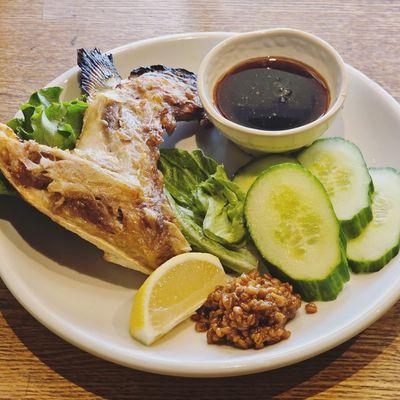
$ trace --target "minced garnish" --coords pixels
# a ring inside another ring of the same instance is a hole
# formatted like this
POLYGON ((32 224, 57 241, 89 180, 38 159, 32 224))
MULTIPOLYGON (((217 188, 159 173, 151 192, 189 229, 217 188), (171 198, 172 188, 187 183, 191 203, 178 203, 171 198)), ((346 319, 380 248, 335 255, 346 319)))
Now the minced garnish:
POLYGON ((243 349, 254 348, 259 349, 288 338, 291 334, 285 327, 286 323, 294 317, 301 304, 301 299, 299 295, 293 292, 292 286, 288 283, 284 283, 268 274, 260 275, 256 270, 230 280, 225 284, 217 287, 208 297, 205 303, 200 307, 192 318, 196 323, 195 327, 198 332, 207 332, 207 340, 209 344, 226 344, 243 349))
POLYGON ((317 312, 318 310, 317 305, 314 303, 312 302, 305 305, 305 310, 307 314, 313 314, 317 312))

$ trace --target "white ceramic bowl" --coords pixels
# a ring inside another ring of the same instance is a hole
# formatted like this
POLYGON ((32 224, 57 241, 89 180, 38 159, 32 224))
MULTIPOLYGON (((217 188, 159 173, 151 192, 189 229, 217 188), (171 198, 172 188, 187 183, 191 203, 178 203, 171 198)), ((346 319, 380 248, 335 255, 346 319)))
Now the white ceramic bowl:
POLYGON ((206 56, 201 63, 198 75, 198 89, 201 100, 210 119, 222 133, 246 151, 254 154, 270 152, 286 152, 300 148, 311 143, 326 131, 330 123, 342 107, 347 94, 347 76, 344 62, 340 56, 333 47, 318 37, 302 31, 292 29, 280 28, 239 34, 225 40, 213 48, 206 56), (225 73, 235 66, 249 59, 269 56, 277 56, 291 58, 310 66, 320 73, 327 83, 330 93, 330 102, 327 112, 317 119, 305 125, 292 129, 276 131, 260 130, 243 126, 228 120, 219 111, 214 101, 214 89, 216 84, 225 73))

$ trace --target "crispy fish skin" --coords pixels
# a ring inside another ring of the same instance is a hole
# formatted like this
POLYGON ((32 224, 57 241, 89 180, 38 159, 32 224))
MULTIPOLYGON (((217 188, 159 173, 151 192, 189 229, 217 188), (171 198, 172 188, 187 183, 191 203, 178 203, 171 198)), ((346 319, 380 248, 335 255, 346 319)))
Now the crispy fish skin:
POLYGON ((175 69, 158 66, 145 67, 134 70, 129 78, 122 80, 113 65, 111 56, 103 55, 97 50, 90 51, 80 50, 78 54, 78 63, 82 69, 81 84, 84 91, 89 94, 81 136, 74 151, 66 151, 41 145, 33 141, 20 141, 9 127, 0 124, 0 169, 25 200, 59 224, 92 243, 104 251, 106 260, 149 274, 161 264, 175 255, 190 251, 190 246, 179 229, 172 209, 164 192, 163 178, 157 167, 159 155, 158 146, 162 141, 163 132, 173 133, 177 121, 203 118, 203 111, 197 94, 195 76, 184 69, 175 69))

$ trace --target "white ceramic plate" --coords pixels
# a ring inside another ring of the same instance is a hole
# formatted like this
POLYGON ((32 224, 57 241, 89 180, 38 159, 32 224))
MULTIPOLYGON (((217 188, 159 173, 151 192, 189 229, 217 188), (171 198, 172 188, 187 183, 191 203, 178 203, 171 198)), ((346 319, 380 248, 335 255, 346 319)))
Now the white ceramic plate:
MULTIPOLYGON (((105 359, 137 369, 171 375, 190 376, 224 376, 246 374, 277 368, 309 358, 342 343, 370 325, 395 303, 400 295, 400 259, 396 258, 380 272, 362 276, 353 276, 336 301, 318 304, 319 313, 307 316, 302 309, 288 327, 292 334, 290 339, 262 350, 238 350, 233 348, 207 345, 205 334, 195 332, 193 325, 189 320, 183 323, 151 347, 145 347, 131 338, 128 329, 130 308, 136 290, 144 280, 144 275, 104 262, 99 251, 79 238, 56 225, 24 203, 1 199, 0 212, 0 265, 1 277, 19 302, 37 319, 55 333, 76 346, 105 359)), ((376 84, 354 68, 348 67, 350 81, 349 96, 344 109, 328 132, 327 136, 338 135, 351 139, 360 147, 370 166, 387 166, 400 167, 398 153, 400 146, 400 107, 392 97, 376 84)), ((183 67, 196 72, 202 58, 214 45, 232 34, 224 33, 203 33, 164 37, 133 43, 114 50, 116 64, 123 77, 135 66, 163 63, 172 66, 183 67)), ((225 164, 231 173, 249 157, 213 130, 200 130, 196 124, 188 124, 179 128, 167 143, 188 149, 199 147, 225 164)), ((75 67, 54 80, 50 85, 61 85, 66 88, 65 95, 69 99, 78 95, 77 71, 75 67)))

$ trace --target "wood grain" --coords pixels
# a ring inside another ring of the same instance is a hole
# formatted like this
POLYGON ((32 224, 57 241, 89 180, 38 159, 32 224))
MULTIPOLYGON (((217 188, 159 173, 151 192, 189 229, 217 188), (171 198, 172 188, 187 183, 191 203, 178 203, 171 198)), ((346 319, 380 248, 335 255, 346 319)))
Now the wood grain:
MULTIPOLYGON (((138 39, 165 34, 195 31, 242 31, 281 26, 288 26, 313 32, 332 43, 348 62, 361 70, 379 83, 393 95, 400 100, 400 69, 399 65, 400 35, 400 1, 356 0, 344 2, 340 0, 288 1, 217 0, 119 1, 30 1, 0 0, 1 19, 0 26, 0 122, 9 119, 27 95, 75 64, 75 48, 85 46, 98 46, 107 49, 138 39)), ((255 398, 304 399, 398 399, 400 390, 400 302, 381 319, 357 337, 331 351, 300 364, 272 372, 239 378, 198 380, 166 377, 137 372, 105 362, 74 348, 51 333, 32 318, 18 303, 1 282, 0 285, 0 399, 172 399, 189 398, 240 399, 255 398)))

